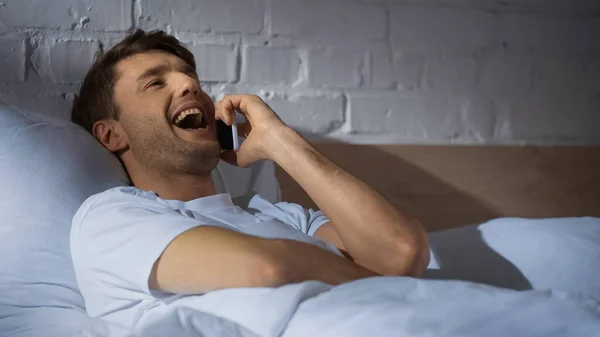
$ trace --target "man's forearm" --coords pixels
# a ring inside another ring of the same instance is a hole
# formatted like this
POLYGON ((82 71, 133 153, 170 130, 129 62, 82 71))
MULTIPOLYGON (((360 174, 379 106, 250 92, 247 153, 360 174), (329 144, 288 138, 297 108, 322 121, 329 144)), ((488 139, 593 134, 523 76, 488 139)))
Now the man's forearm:
POLYGON ((330 252, 307 243, 281 239, 266 239, 252 236, 218 227, 208 226, 200 226, 182 233, 171 242, 154 265, 148 281, 151 289, 175 293, 200 294, 219 289, 246 287, 272 287, 309 280, 318 280, 334 285, 365 277, 377 276, 377 275, 330 252))
POLYGON ((291 240, 269 240, 267 244, 271 253, 270 255, 274 258, 275 268, 278 272, 275 286, 293 283, 297 283, 309 280, 318 280, 332 285, 336 285, 362 278, 381 276, 344 258, 316 246, 302 242, 291 240))
POLYGON ((420 223, 403 214, 366 184, 351 175, 327 159, 293 130, 285 128, 276 131, 276 141, 271 148, 270 157, 285 170, 293 179, 297 181, 330 220, 335 227, 345 247, 356 262, 378 273, 400 275, 411 275, 420 273, 429 260, 429 255, 426 232, 420 223))

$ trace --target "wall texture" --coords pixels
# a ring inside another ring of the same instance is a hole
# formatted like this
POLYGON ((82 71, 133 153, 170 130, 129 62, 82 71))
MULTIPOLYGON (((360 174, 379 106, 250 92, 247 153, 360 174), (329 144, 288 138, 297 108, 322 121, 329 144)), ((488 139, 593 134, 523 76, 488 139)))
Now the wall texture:
POLYGON ((519 144, 600 144, 600 1, 593 0, 84 0, 0 0, 0 101, 68 119, 71 101, 96 52, 109 47, 134 28, 165 29, 185 42, 195 54, 204 89, 216 98, 225 93, 255 93, 260 95, 291 125, 314 137, 327 137, 356 143, 519 144))

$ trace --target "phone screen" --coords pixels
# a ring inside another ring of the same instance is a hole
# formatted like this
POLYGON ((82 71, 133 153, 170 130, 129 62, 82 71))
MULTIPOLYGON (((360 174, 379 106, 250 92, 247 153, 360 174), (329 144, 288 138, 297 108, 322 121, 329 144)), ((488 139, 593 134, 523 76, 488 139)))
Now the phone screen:
POLYGON ((217 134, 217 138, 220 145, 223 150, 234 150, 234 143, 232 131, 232 127, 227 125, 222 120, 216 120, 217 131, 216 129, 217 134))

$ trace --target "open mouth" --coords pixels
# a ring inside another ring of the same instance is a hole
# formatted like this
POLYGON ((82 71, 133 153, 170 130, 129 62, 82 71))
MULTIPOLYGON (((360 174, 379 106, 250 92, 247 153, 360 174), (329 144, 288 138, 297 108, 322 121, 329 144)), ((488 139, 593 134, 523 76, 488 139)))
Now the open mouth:
POLYGON ((183 111, 175 116, 172 122, 177 127, 184 129, 204 129, 207 125, 205 120, 204 120, 202 112, 197 108, 192 108, 183 111))

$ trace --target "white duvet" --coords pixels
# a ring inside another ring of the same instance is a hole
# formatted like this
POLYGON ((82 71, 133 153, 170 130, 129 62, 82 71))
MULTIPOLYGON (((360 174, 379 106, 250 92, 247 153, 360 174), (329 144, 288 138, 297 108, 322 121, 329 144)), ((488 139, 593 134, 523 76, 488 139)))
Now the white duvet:
POLYGON ((128 332, 106 325, 104 332, 95 325, 95 330, 82 335, 96 336, 120 334, 124 336, 273 336, 291 337, 322 336, 326 337, 353 336, 445 336, 505 336, 518 337, 550 336, 587 337, 600 336, 600 303, 592 297, 553 291, 515 291, 464 281, 427 280, 404 277, 379 277, 352 282, 334 287, 312 281, 276 288, 232 289, 213 292, 202 296, 181 297, 150 310, 133 331, 128 332))

